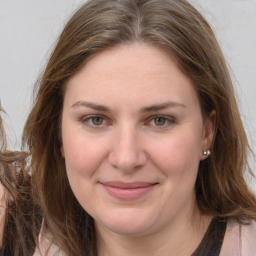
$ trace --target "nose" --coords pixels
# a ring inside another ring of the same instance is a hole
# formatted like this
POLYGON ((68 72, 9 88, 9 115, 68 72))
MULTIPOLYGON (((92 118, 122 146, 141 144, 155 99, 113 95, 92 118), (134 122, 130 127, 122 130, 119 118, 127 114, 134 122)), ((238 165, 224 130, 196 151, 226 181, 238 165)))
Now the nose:
POLYGON ((131 172, 140 168, 146 164, 147 160, 147 155, 143 147, 142 142, 139 137, 137 132, 132 129, 127 128, 117 132, 113 141, 112 147, 108 157, 109 163, 117 169, 123 171, 127 172, 131 172))

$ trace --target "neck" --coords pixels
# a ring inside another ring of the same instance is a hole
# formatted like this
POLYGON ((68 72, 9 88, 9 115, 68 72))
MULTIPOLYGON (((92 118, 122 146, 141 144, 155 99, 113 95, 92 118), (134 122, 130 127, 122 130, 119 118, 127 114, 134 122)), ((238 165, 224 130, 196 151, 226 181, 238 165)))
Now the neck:
POLYGON ((196 249, 200 243, 211 221, 212 217, 200 214, 198 210, 191 217, 186 219, 187 220, 182 219, 182 222, 176 221, 160 231, 152 232, 154 233, 132 236, 127 236, 114 233, 106 230, 102 232, 97 232, 97 225, 96 228, 98 245, 97 246, 99 256, 144 256, 148 255, 155 256, 168 256, 173 255, 178 256, 191 255, 196 249))

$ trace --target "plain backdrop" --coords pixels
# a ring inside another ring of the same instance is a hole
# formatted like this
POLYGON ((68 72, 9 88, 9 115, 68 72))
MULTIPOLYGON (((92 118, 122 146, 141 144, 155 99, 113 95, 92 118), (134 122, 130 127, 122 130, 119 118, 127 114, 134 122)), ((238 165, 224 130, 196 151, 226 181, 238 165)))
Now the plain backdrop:
MULTIPOLYGON (((19 149, 23 126, 32 103, 32 97, 33 87, 40 73, 43 69, 45 64, 58 36, 66 21, 74 11, 85 1, 78 0, 0 0, 0 97, 1 103, 8 115, 5 115, 4 119, 8 134, 11 149, 19 149)), ((190 0, 203 14, 212 26, 223 50, 230 68, 237 94, 240 108, 251 145, 254 151, 256 151, 256 140, 254 134, 256 134, 256 117, 255 113, 256 109, 256 0, 190 0)))

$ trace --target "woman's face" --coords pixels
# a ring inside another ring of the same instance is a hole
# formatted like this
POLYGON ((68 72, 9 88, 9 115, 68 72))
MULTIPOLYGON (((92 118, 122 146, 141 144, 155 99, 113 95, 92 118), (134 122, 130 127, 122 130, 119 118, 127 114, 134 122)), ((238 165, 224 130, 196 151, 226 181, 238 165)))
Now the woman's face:
POLYGON ((210 147, 214 129, 213 118, 209 118, 203 121, 197 95, 190 81, 180 70, 175 62, 162 50, 155 47, 143 44, 131 44, 108 49, 95 56, 75 75, 68 82, 64 98, 64 104, 62 118, 62 135, 63 145, 61 149, 65 161, 68 178, 74 194, 81 205, 95 220, 96 226, 99 231, 109 231, 125 235, 140 235, 158 231, 190 217, 196 205, 194 188, 200 160, 204 159, 203 151, 210 147))

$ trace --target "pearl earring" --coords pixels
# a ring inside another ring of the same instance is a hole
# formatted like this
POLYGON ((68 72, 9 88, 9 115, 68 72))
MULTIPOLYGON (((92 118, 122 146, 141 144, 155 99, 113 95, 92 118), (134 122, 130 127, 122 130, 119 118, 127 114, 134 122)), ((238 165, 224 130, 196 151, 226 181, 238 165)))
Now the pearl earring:
POLYGON ((204 154, 207 158, 211 153, 209 149, 205 151, 203 151, 203 156, 204 154))

